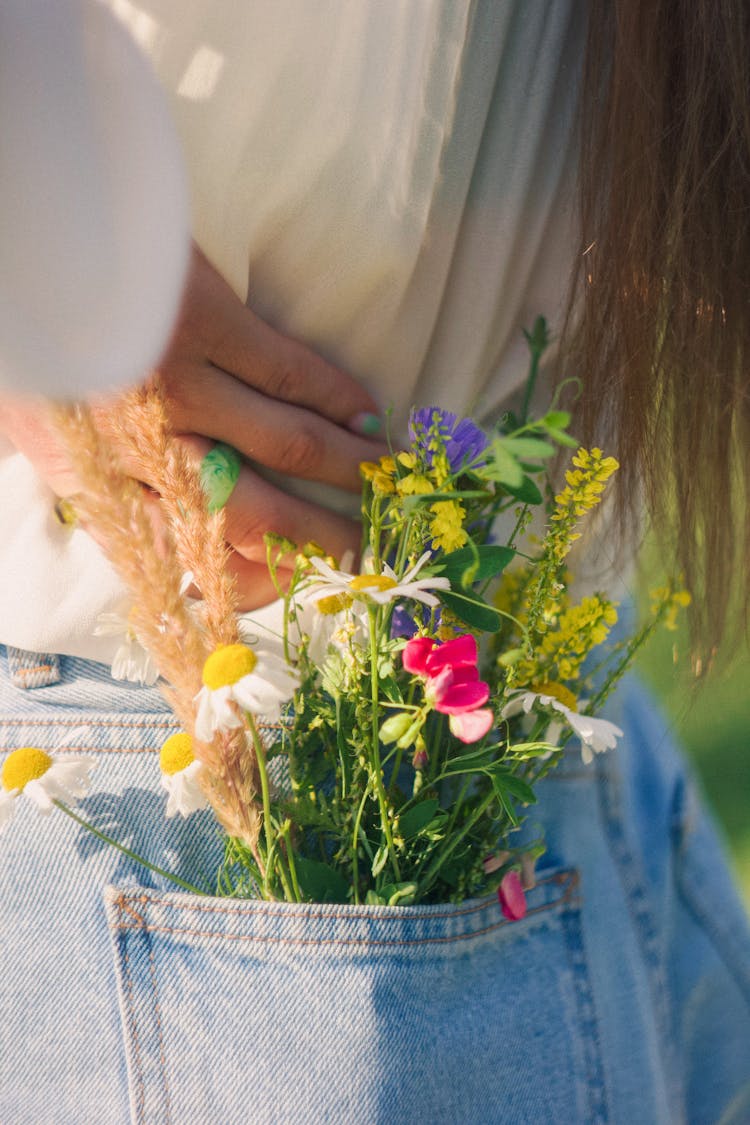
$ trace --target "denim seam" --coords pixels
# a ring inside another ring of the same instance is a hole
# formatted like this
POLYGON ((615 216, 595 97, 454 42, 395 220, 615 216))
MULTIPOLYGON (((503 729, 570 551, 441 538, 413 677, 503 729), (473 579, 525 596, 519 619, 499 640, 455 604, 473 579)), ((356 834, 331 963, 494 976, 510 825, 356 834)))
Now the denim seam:
POLYGON ((132 720, 130 721, 101 719, 94 715, 89 713, 75 719, 28 719, 22 713, 12 719, 0 718, 0 726, 82 726, 87 722, 94 727, 121 728, 165 728, 179 726, 178 719, 174 718, 167 720, 151 720, 147 718, 141 721, 132 720))
POLYGON ((572 972, 573 982, 584 1054, 584 1065, 587 1078, 588 1111, 586 1119, 592 1125, 609 1122, 609 1110, 602 1058, 599 1024, 594 996, 588 971, 583 931, 579 914, 567 910, 562 913, 562 927, 568 959, 572 972))
POLYGON ((658 941, 658 932, 644 879, 635 855, 627 839, 622 812, 622 800, 619 772, 597 766, 597 776, 600 805, 604 827, 621 881, 625 900, 640 946, 652 999, 662 1052, 665 1057, 665 1075, 672 1105, 684 1105, 684 1091, 678 1077, 676 1049, 671 1032, 671 1006, 665 969, 658 941))
POLYGON ((152 985, 155 1018, 157 1029, 159 1049, 159 1057, 163 1084, 165 1104, 165 1125, 169 1125, 172 1120, 171 1102, 167 1078, 166 1059, 161 1012, 159 1001, 153 943, 149 942, 149 969, 152 985))
MULTIPOLYGON (((119 933, 134 930, 230 941, 246 941, 254 943, 280 945, 295 947, 312 947, 336 946, 370 948, 397 948, 441 944, 450 944, 473 939, 518 923, 504 919, 479 929, 461 934, 407 939, 327 938, 313 939, 276 937, 272 935, 242 934, 218 931, 202 930, 176 926, 156 926, 142 919, 137 923, 120 923, 119 933)), ((540 915, 561 906, 567 909, 571 903, 561 899, 554 903, 541 906, 527 912, 526 918, 540 915)), ((542 929, 549 930, 549 926, 543 924, 542 929)))
MULTIPOLYGON (((570 870, 537 880, 536 886, 544 886, 554 882, 562 887, 560 898, 527 911, 527 916, 540 911, 564 905, 576 901, 579 884, 578 871, 570 870)), ((469 916, 497 906, 496 898, 492 897, 471 906, 422 916, 420 920, 428 921, 469 916)), ((284 912, 285 918, 302 918, 308 920, 340 920, 356 922, 362 917, 372 917, 345 913, 300 911, 293 912, 287 908, 284 912)), ((136 896, 122 894, 115 900, 121 910, 126 910, 143 926, 147 926, 147 921, 128 904, 134 903, 162 905, 163 900, 143 894, 136 896)), ((178 904, 181 911, 216 914, 245 914, 241 905, 207 906, 190 901, 178 904)), ((253 917, 278 917, 278 911, 259 906, 253 913, 253 917)), ((383 913, 382 917, 398 920, 403 920, 399 915, 383 913)))
POLYGON ((711 942, 720 960, 741 991, 750 1006, 750 972, 742 970, 743 951, 735 948, 731 933, 719 927, 708 913, 703 910, 699 904, 700 900, 692 894, 689 886, 684 879, 679 861, 677 867, 677 884, 679 893, 688 909, 711 942))
MULTIPOLYGON (((145 1090, 135 1012, 133 981, 127 944, 124 942, 122 949, 124 974, 126 987, 127 1020, 130 1039, 133 1045, 133 1051, 131 1056, 133 1064, 133 1075, 136 1087, 136 1119, 142 1122, 145 1108, 145 1090)), ((117 902, 121 915, 125 914, 128 909, 127 904, 122 899, 117 902)), ((120 932, 126 928, 130 928, 120 925, 120 932)))

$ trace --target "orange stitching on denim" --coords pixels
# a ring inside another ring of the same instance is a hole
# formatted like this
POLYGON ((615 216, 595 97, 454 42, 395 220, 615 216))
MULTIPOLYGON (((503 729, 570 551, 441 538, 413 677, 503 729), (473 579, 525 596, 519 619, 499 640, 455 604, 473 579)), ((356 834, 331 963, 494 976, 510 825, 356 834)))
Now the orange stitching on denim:
POLYGON ((40 673, 41 672, 57 671, 52 664, 42 664, 32 667, 20 667, 16 668, 11 671, 11 678, 19 676, 27 676, 40 673))
MULTIPOLYGON (((276 937, 269 935, 226 933, 214 931, 203 931, 186 927, 145 925, 149 932, 269 944, 308 947, 315 946, 392 947, 396 948, 435 944, 449 944, 482 936, 515 923, 508 919, 503 919, 479 929, 455 935, 402 939, 374 939, 347 937, 313 939, 276 937)), ((566 907, 576 900, 575 894, 579 885, 578 872, 570 871, 549 877, 545 882, 565 883, 561 897, 553 901, 528 910, 525 917, 534 917, 558 908, 566 907)), ((496 904, 491 900, 479 906, 466 911, 439 915, 425 916, 424 921, 461 916, 496 904)), ((318 914, 316 918, 357 920, 357 916, 318 914)), ((123 930, 137 928, 132 925, 121 925, 123 930)), ((217 908, 216 913, 230 913, 217 908)), ((145 896, 141 896, 141 901, 148 901, 145 896)), ((296 915, 308 918, 312 915, 296 915)))
MULTIPOLYGON (((560 898, 542 908, 569 902, 580 883, 578 872, 572 868, 537 880, 536 886, 544 886, 552 882, 564 887, 560 898)), ((495 906, 498 900, 493 896, 472 906, 423 916, 420 920, 429 921, 468 916, 495 906)), ((299 911, 285 910, 286 917, 319 920, 341 920, 353 922, 360 920, 363 916, 346 913, 299 911)), ((197 900, 179 904, 179 909, 201 913, 222 914, 244 914, 245 910, 242 905, 204 906, 197 900)), ((268 908, 258 907, 253 912, 253 917, 276 917, 278 912, 268 908)), ((131 901, 148 905, 156 900, 145 894, 131 897, 131 901)), ((398 919, 398 915, 393 914, 387 916, 393 919, 398 919)), ((162 904, 157 899, 157 905, 162 904)), ((143 919, 142 924, 147 925, 143 919)))
POLYGON ((90 717, 86 723, 83 719, 43 719, 27 718, 22 714, 11 719, 0 719, 0 726, 77 726, 88 725, 94 727, 133 728, 153 727, 158 729, 179 726, 177 719, 160 720, 158 721, 146 719, 137 721, 114 720, 100 719, 94 716, 90 717))
MULTIPOLYGON (((448 944, 468 940, 485 935, 507 926, 517 924, 510 920, 504 919, 480 929, 461 934, 408 939, 378 939, 374 940, 350 938, 308 939, 227 933, 166 926, 148 926, 148 932, 237 941, 247 941, 256 943, 306 947, 313 946, 328 946, 385 947, 399 948, 435 944, 448 944)), ((549 911, 564 900, 559 900, 554 903, 541 906, 528 911, 525 917, 529 917, 549 911)), ((123 925, 122 930, 135 929, 135 926, 123 925)))
MULTIPOLYGON (((133 984, 129 957, 126 946, 123 951, 124 974, 127 990, 127 1015, 128 1029, 133 1045, 133 1068, 136 1087, 136 1108, 138 1119, 142 1122, 145 1105, 145 1093, 140 1056, 140 1047, 138 1039, 134 1007, 133 984)), ((116 901, 121 914, 128 913, 137 918, 140 918, 127 904, 125 896, 121 894, 116 901)), ((119 929, 133 929, 133 926, 124 926, 121 922, 119 929)))
POLYGON ((116 903, 122 913, 127 913, 136 920, 139 925, 144 928, 147 928, 147 923, 145 918, 134 910, 126 898, 124 893, 117 898, 116 903))
MULTIPOLYGON (((149 942, 149 962, 154 1004, 154 1010, 157 1027, 159 1046, 159 1057, 161 1066, 165 1099, 166 1125, 172 1120, 171 1109, 171 1102, 167 1080, 166 1059, 162 1024, 157 986, 157 981, 153 948, 153 944, 149 942)), ((148 929, 145 923, 143 928, 148 929)))

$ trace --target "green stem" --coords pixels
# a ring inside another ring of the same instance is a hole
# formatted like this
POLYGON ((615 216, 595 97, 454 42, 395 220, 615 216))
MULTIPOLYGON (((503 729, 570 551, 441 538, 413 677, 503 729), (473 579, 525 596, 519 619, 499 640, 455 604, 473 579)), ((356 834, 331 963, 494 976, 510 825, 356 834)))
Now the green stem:
POLYGON ((380 758, 379 726, 378 719, 379 706, 378 677, 378 649, 377 610, 370 606, 368 610, 370 641, 371 681, 372 733, 371 743, 373 783, 379 804, 381 820, 392 868, 397 882, 401 881, 400 870, 395 850, 389 817, 387 799, 383 781, 382 766, 380 758))
POLYGON ((287 819, 282 826, 281 833, 284 839, 286 846, 286 855, 294 896, 294 901, 301 902, 302 898, 297 876, 293 849, 291 841, 291 822, 287 819))
MULTIPOLYGON (((245 712, 246 721, 251 734, 260 776, 263 811, 263 822, 267 853, 267 860, 263 886, 264 892, 267 896, 272 895, 270 884, 272 866, 270 859, 274 852, 276 843, 274 839, 269 786, 265 748, 253 716, 249 713, 245 712)), ((283 858, 279 854, 279 872, 287 901, 295 901, 284 866, 283 858)))
POLYGON ((369 787, 366 786, 359 807, 355 821, 352 843, 352 876, 354 896, 354 905, 360 904, 359 893, 359 873, 358 852, 361 821, 365 805, 369 795, 369 787))
POLYGON ((584 713, 591 716, 607 699, 629 666, 637 652, 648 639, 660 623, 666 612, 666 603, 659 608, 653 619, 648 622, 628 643, 624 656, 606 678, 601 688, 588 703, 584 713))
POLYGON ((449 842, 440 854, 435 858, 425 874, 421 889, 421 895, 425 894, 435 880, 440 869, 456 848, 490 806, 497 798, 493 789, 480 804, 466 822, 464 826, 449 842))
POLYGON ((100 830, 88 821, 59 800, 53 800, 53 804, 60 809, 73 820, 103 842, 113 847, 129 858, 134 860, 153 872, 167 879, 181 888, 201 896, 206 896, 207 892, 200 890, 192 884, 151 862, 100 830))

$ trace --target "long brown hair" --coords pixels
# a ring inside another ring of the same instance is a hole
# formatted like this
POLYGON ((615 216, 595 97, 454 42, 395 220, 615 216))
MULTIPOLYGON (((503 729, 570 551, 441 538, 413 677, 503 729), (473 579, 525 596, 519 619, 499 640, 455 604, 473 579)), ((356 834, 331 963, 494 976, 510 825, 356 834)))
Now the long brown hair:
POLYGON ((658 529, 672 528, 676 558, 694 598, 694 634, 707 648, 717 644, 734 576, 747 595, 750 528, 746 507, 750 469, 750 5, 746 0, 592 0, 583 95, 581 178, 581 252, 573 346, 586 384, 578 406, 581 432, 614 450, 621 459, 621 514, 633 513, 633 498, 644 495, 658 529))

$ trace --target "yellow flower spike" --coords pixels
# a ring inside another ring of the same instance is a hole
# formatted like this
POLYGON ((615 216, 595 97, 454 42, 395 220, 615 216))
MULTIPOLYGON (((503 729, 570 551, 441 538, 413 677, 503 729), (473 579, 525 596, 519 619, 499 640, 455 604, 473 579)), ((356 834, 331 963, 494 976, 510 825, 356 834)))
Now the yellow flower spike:
POLYGON ((533 684, 531 690, 537 694, 552 697, 573 711, 577 710, 578 702, 576 696, 564 685, 554 681, 542 682, 544 683, 533 684))
POLYGON ((439 547, 448 552, 458 549, 468 541, 468 536, 462 526, 467 512, 458 501, 438 501, 430 506, 430 512, 434 514, 430 526, 430 534, 433 540, 433 546, 439 547))
POLYGON ((21 792, 30 781, 39 779, 49 770, 53 763, 51 756, 46 752, 34 747, 22 747, 12 752, 4 763, 1 776, 3 788, 9 792, 17 790, 21 792))
POLYGON ((219 646, 207 659, 204 665, 202 679, 205 686, 212 690, 231 685, 253 672, 257 663, 257 658, 251 649, 245 645, 239 644, 224 646, 219 646))
POLYGON ((187 768, 195 759, 193 748, 193 740, 187 732, 179 732, 172 735, 163 743, 160 753, 160 768, 162 773, 172 776, 187 768))
POLYGON ((435 488, 431 481, 425 475, 416 473, 410 473, 396 482, 396 489, 400 495, 426 495, 435 491, 435 488))

